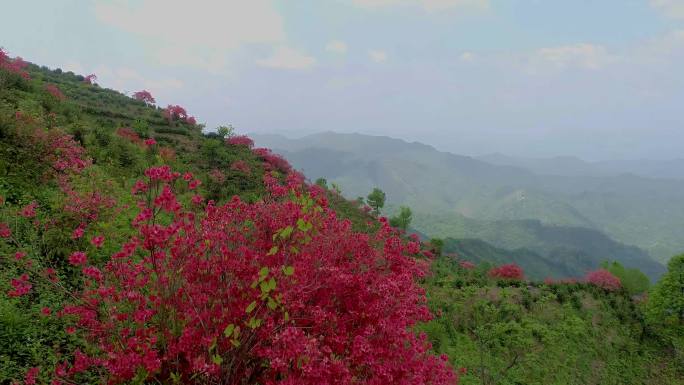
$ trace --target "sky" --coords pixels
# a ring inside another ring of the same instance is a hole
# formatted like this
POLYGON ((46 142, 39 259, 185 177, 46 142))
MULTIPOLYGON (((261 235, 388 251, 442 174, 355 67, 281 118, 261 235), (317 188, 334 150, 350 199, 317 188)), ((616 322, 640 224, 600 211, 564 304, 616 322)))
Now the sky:
POLYGON ((179 103, 209 129, 231 123, 237 131, 299 135, 323 131, 354 132, 389 136, 430 144, 439 149, 472 156, 497 152, 516 156, 537 157, 571 155, 590 160, 623 159, 668 159, 684 157, 684 0, 220 0, 106 0, 23 0, 4 3, 0 34, 0 45, 12 55, 40 64, 84 74, 96 73, 100 85, 129 93, 147 88, 162 106, 179 103))

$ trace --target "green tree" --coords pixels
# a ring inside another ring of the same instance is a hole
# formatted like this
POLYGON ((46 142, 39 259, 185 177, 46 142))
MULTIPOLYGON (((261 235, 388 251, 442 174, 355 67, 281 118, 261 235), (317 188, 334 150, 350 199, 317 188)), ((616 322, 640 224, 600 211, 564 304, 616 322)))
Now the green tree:
POLYGON ((648 300, 646 313, 648 321, 658 334, 671 344, 674 349, 677 358, 684 362, 684 254, 673 257, 668 264, 668 271, 655 286, 652 290, 648 300))
POLYGON ((390 225, 401 229, 405 231, 407 230, 411 222, 412 218, 412 213, 410 208, 406 206, 401 206, 400 211, 397 215, 390 218, 390 225))
POLYGON ((380 211, 384 206, 386 198, 386 195, 383 191, 376 187, 372 191, 367 197, 367 203, 373 210, 376 215, 380 213, 380 211))
POLYGON ((326 179, 321 177, 321 178, 316 179, 315 184, 319 186, 327 189, 328 188, 327 184, 327 180, 326 179))
POLYGON ((444 240, 440 238, 431 238, 429 242, 431 246, 433 253, 437 256, 441 256, 442 254, 443 249, 444 245, 444 240))
POLYGON ((221 137, 222 138, 226 138, 232 136, 234 133, 234 129, 232 125, 228 125, 226 126, 220 126, 216 129, 217 135, 221 137))

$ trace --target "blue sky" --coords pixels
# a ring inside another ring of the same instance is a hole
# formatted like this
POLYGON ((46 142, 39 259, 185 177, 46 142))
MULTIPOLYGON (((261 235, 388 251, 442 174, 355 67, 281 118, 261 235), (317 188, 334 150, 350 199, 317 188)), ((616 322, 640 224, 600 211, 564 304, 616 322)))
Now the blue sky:
POLYGON ((72 0, 54 1, 23 0, 5 4, 0 31, 0 46, 27 60, 84 74, 96 73, 101 85, 127 92, 149 89, 161 104, 181 104, 210 128, 231 122, 240 132, 278 132, 293 135, 327 130, 385 135, 425 142, 443 150, 472 155, 496 152, 525 156, 575 155, 587 159, 681 158, 684 132, 684 0, 500 0, 285 0, 206 1, 157 0, 105 1, 72 0))

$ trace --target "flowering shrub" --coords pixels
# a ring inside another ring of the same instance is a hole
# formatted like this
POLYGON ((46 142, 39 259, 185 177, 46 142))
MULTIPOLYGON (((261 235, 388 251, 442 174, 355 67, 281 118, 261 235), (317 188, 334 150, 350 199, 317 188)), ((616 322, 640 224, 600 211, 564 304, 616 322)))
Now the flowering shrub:
MULTIPOLYGON (((384 220, 379 231, 371 235, 352 232, 350 222, 339 220, 317 188, 304 185, 301 174, 289 174, 286 186, 266 177, 273 197, 250 205, 236 197, 224 205, 205 204, 198 194, 188 202, 177 194, 190 189, 195 177, 174 172, 167 166, 149 168, 133 190, 139 200, 139 212, 131 224, 132 234, 102 267, 94 265, 91 258, 103 245, 108 236, 100 234, 90 239, 94 251, 75 250, 67 257, 68 264, 82 273, 84 288, 71 294, 76 300, 53 313, 72 324, 66 332, 80 335, 91 347, 86 351, 75 350, 73 359, 59 363, 54 371, 54 384, 78 382, 83 374, 100 376, 102 382, 117 384, 137 380, 164 383, 279 384, 454 384, 457 378, 443 359, 432 356, 428 340, 409 331, 416 322, 429 319, 424 294, 414 279, 424 275, 427 265, 406 255, 420 251, 417 242, 404 242, 384 220)), ((29 294, 40 277, 55 273, 31 269, 12 280, 9 295, 19 297, 29 294)), ((49 307, 41 316, 53 316, 49 307)), ((38 369, 26 374, 30 380, 38 369)))
POLYGON ((292 169, 288 161, 281 156, 270 151, 270 149, 264 148, 257 148, 253 149, 253 153, 264 160, 264 168, 268 171, 276 170, 280 171, 284 173, 289 173, 292 169))
POLYGON ((524 279, 524 274, 522 269, 518 265, 514 264, 506 264, 490 269, 489 276, 494 278, 514 280, 520 280, 524 279))
POLYGON ((464 261, 460 261, 459 264, 460 267, 466 270, 471 270, 475 268, 476 267, 474 263, 469 261, 465 261, 464 259, 464 261))
POLYGON ((17 57, 13 59, 10 58, 4 50, 0 47, 0 68, 19 75, 26 80, 30 79, 29 75, 24 69, 28 64, 21 57, 17 57))
POLYGON ((84 77, 84 82, 88 84, 93 84, 93 82, 97 80, 97 76, 94 74, 90 74, 84 77))
POLYGON ((230 169, 234 171, 238 171, 245 174, 251 174, 251 170, 248 164, 243 160, 238 160, 236 161, 235 161, 231 164, 230 169))
POLYGON ((595 271, 589 272, 585 277, 586 282, 609 291, 614 291, 619 290, 622 286, 619 278, 618 278, 607 270, 603 269, 600 269, 595 271))
POLYGON ((192 116, 188 116, 185 121, 186 121, 186 123, 193 126, 197 124, 196 119, 196 118, 192 116))
POLYGON ((251 148, 255 145, 252 139, 244 135, 235 135, 237 136, 232 136, 225 139, 225 142, 230 145, 243 146, 247 146, 245 147, 251 148))
POLYGON ((48 84, 45 86, 45 90, 51 95, 58 100, 63 100, 67 98, 65 96, 57 86, 53 84, 48 84))
POLYGON ((178 105, 168 105, 166 109, 164 110, 164 114, 167 119, 170 122, 174 120, 185 120, 188 116, 186 110, 182 107, 178 105))
POLYGON ((133 98, 137 100, 145 102, 147 104, 151 105, 156 103, 155 99, 149 91, 145 90, 141 90, 141 91, 136 92, 133 94, 133 98))

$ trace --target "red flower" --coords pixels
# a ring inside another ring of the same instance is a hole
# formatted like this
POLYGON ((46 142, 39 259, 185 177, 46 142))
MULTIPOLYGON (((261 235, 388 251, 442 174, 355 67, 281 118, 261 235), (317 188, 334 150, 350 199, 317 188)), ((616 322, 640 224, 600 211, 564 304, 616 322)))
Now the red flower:
POLYGON ((80 239, 84 234, 84 228, 80 226, 79 227, 75 229, 72 233, 72 239, 80 239))
POLYGON ((45 316, 49 316, 51 313, 51 309, 48 307, 43 307, 41 310, 41 314, 45 316))
POLYGON ((37 202, 33 201, 33 202, 23 207, 20 212, 20 215, 26 218, 32 218, 36 216, 36 212, 35 210, 38 205, 37 202))
POLYGON ((76 251, 71 254, 68 259, 69 263, 74 266, 83 265, 87 262, 87 257, 85 253, 80 251, 76 251))
POLYGON ((3 238, 7 238, 11 237, 12 232, 7 223, 1 222, 0 223, 0 237, 3 238))
POLYGON ((157 143, 155 139, 151 138, 147 139, 144 142, 145 145, 150 146, 155 145, 157 143))
POLYGON ((39 368, 37 367, 33 367, 28 370, 25 376, 24 383, 26 385, 35 385, 36 383, 36 378, 39 373, 39 368))
POLYGON ((90 243, 98 248, 101 248, 103 245, 105 239, 104 236, 100 235, 93 237, 90 242, 92 242, 90 243))

